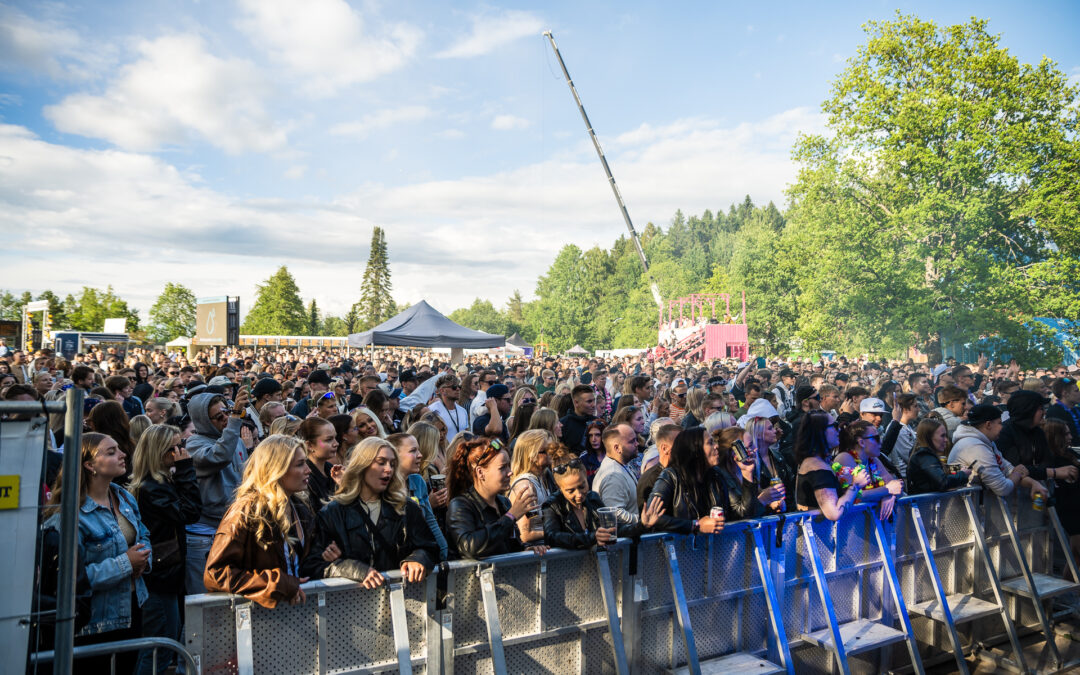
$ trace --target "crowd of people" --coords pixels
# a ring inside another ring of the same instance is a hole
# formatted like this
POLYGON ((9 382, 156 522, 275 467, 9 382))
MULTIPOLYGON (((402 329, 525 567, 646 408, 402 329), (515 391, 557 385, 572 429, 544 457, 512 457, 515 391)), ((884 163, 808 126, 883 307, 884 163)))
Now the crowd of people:
MULTIPOLYGON (((360 353, 228 349, 216 363, 155 350, 81 354, 69 363, 44 350, 31 356, 18 351, 0 357, 0 396, 6 400, 54 399, 73 386, 86 390, 85 431, 79 448, 65 448, 61 416, 53 418, 42 486, 44 540, 55 540, 61 496, 79 491, 80 644, 146 635, 180 639, 185 595, 217 590, 243 595, 266 607, 305 602, 304 581, 339 576, 375 589, 395 570, 409 583, 421 582, 446 559, 476 559, 525 550, 543 556, 549 547, 587 549, 653 531, 713 534, 732 521, 810 509, 837 521, 858 502, 874 504, 879 518, 889 518, 898 496, 977 485, 1002 496, 1021 489, 1037 500, 1055 499, 1075 553, 1080 550, 1079 461, 1071 448, 1080 435, 1078 365, 1022 371, 1016 364, 879 363, 866 360, 657 363, 644 357, 500 359, 482 354, 455 365, 423 350, 391 349, 360 353), (61 452, 80 452, 78 487, 59 472, 61 452)), ((118 672, 153 672, 145 653, 122 664, 118 672)))

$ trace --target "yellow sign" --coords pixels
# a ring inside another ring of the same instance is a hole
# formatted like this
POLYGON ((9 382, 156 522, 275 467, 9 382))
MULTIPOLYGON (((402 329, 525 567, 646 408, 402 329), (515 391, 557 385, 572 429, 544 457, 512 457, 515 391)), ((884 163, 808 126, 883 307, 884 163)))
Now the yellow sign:
POLYGON ((0 477, 0 510, 5 510, 18 508, 19 504, 19 497, 20 475, 4 475, 0 477))

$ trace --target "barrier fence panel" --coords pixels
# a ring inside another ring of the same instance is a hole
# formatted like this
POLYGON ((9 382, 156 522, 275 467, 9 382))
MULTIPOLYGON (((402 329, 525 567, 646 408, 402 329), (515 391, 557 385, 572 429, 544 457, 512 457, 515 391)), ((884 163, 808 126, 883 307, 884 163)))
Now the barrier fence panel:
POLYGON ((1026 564, 1034 575, 1054 575, 1047 539, 1054 527, 1048 512, 1034 512, 1023 501, 1008 514, 1018 519, 1019 560, 996 497, 978 504, 979 488, 898 499, 892 523, 880 521, 877 505, 858 505, 836 523, 813 512, 732 523, 713 536, 648 535, 635 542, 623 540, 603 551, 551 551, 541 558, 528 552, 478 561, 452 561, 422 584, 400 585, 400 575, 392 574, 390 585, 368 591, 347 580, 306 583, 307 604, 266 610, 236 596, 213 594, 188 597, 186 639, 202 673, 290 672, 301 673, 390 672, 471 675, 475 673, 616 673, 711 672, 722 663, 745 664, 738 672, 877 673, 895 669, 922 671, 923 658, 959 662, 979 639, 1009 634, 1008 646, 1018 647, 1010 615, 1043 631, 1030 599, 1012 600, 994 580, 1023 575, 1026 564))

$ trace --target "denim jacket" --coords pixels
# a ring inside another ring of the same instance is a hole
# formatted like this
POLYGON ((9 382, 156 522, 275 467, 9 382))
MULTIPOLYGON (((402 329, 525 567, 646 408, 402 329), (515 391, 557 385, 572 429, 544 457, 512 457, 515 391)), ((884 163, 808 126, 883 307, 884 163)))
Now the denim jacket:
MULTIPOLYGON (((79 557, 85 564, 92 590, 90 623, 78 634, 85 635, 127 628, 132 623, 131 588, 132 567, 127 555, 128 545, 112 512, 87 496, 80 509, 78 528, 79 534, 79 557)), ((137 528, 136 543, 150 548, 149 532, 141 521, 136 499, 123 488, 111 485, 118 502, 120 513, 137 528)), ((139 606, 147 600, 148 593, 142 577, 135 580, 134 588, 139 606)), ((55 514, 45 522, 44 527, 59 527, 60 514, 55 514)))

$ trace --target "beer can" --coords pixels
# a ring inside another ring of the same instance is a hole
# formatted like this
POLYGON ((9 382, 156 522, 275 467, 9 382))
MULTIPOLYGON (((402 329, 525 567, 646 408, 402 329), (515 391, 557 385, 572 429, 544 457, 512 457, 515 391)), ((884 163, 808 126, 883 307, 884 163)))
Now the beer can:
POLYGON ((779 490, 784 491, 785 489, 782 479, 775 476, 770 479, 770 486, 778 489, 779 490))
POLYGON ((724 514, 723 508, 718 506, 713 506, 710 511, 710 517, 714 519, 719 519, 723 518, 724 514))
POLYGON ((1043 511, 1045 507, 1045 501, 1042 493, 1037 493, 1032 501, 1032 508, 1037 511, 1043 511))

